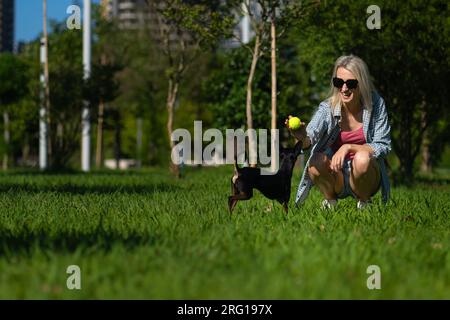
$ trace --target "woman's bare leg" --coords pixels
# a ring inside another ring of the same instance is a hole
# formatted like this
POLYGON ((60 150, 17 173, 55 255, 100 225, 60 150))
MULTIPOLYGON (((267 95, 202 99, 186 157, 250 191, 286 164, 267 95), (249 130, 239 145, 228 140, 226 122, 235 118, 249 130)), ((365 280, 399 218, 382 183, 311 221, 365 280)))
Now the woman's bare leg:
POLYGON ((308 173, 313 182, 320 190, 324 196, 328 200, 333 200, 337 199, 337 195, 343 190, 344 184, 343 176, 342 172, 335 173, 331 171, 330 166, 331 161, 325 154, 321 153, 317 153, 312 156, 310 161, 308 169, 308 173))
POLYGON ((381 178, 379 166, 375 158, 371 157, 369 153, 365 151, 361 151, 356 153, 352 162, 352 169, 349 181, 352 191, 358 196, 359 200, 365 201, 369 200, 372 195, 375 194, 379 187, 381 178))

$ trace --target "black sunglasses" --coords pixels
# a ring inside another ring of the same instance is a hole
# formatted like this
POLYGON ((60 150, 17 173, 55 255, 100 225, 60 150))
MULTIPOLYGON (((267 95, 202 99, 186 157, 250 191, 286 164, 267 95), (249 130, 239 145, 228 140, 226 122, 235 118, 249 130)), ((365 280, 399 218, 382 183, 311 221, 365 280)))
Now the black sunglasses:
POLYGON ((334 77, 333 80, 333 84, 336 88, 340 89, 343 87, 344 83, 346 84, 348 89, 356 89, 358 84, 358 80, 354 79, 349 79, 345 81, 344 80, 340 78, 334 77))

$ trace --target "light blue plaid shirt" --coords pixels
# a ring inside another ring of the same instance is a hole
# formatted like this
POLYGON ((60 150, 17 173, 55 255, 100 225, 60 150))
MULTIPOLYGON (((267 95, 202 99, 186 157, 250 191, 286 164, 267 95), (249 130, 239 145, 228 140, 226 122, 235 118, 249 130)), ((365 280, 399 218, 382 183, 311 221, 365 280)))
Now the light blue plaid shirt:
MULTIPOLYGON (((307 135, 310 138, 312 147, 310 156, 307 162, 299 185, 295 202, 297 206, 305 201, 313 184, 312 181, 307 173, 310 160, 313 154, 327 150, 334 142, 340 133, 341 106, 336 106, 333 112, 327 99, 320 104, 313 117, 306 129, 307 135)), ((384 159, 391 150, 390 126, 384 100, 378 93, 374 92, 372 96, 373 105, 371 110, 363 106, 363 131, 367 144, 373 148, 374 152, 374 156, 378 161, 380 168, 382 192, 382 198, 384 203, 388 202, 390 191, 390 186, 386 167, 384 159)))

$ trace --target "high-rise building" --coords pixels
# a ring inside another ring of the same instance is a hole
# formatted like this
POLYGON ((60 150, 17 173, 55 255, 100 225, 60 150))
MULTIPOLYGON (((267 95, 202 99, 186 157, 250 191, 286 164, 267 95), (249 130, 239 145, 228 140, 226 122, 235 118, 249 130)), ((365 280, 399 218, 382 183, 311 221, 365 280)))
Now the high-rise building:
MULTIPOLYGON (((163 23, 158 17, 156 10, 156 7, 161 8, 164 6, 164 2, 160 2, 153 0, 148 1, 144 0, 102 0, 101 3, 103 16, 109 19, 115 19, 117 22, 120 29, 127 30, 147 29, 148 31, 157 42, 161 42, 160 33, 161 35, 160 28, 166 28, 159 23, 163 23)), ((170 35, 170 42, 176 41, 178 36, 173 32, 170 35)), ((189 45, 189 37, 186 33, 182 35, 187 39, 189 45)))
POLYGON ((0 0, 0 52, 8 51, 11 52, 13 51, 14 43, 14 0, 0 0))
MULTIPOLYGON (((101 0, 103 16, 109 19, 116 19, 121 29, 129 30, 143 28, 148 29, 158 42, 160 33, 157 15, 155 11, 155 6, 160 8, 164 5, 164 2, 159 2, 155 0, 150 0, 149 3, 152 3, 154 6, 149 6, 146 0, 101 0)), ((234 33, 237 38, 240 38, 243 43, 248 43, 253 38, 254 34, 250 27, 250 22, 248 16, 236 16, 237 24, 235 28, 234 33)), ((223 41, 223 46, 229 48, 240 46, 240 43, 234 39, 227 39, 223 41)), ((169 35, 171 42, 177 39, 178 35, 174 33, 169 35)), ((245 1, 249 1, 255 5, 254 0, 242 0, 245 1)), ((190 38, 185 33, 184 37, 190 38)))
POLYGON ((148 26, 150 21, 153 19, 153 15, 147 4, 145 0, 103 0, 101 1, 104 16, 110 19, 117 19, 120 27, 124 29, 136 29, 144 26, 148 26))

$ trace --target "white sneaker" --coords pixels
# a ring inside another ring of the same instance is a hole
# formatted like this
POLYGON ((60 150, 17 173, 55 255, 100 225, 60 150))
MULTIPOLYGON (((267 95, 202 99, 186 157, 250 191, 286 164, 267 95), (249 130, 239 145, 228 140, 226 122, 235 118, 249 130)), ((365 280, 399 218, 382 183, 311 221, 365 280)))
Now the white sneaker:
POLYGON ((360 200, 358 200, 357 205, 357 209, 362 210, 370 206, 371 202, 371 200, 364 201, 360 200))
POLYGON ((337 200, 331 200, 325 199, 322 201, 321 208, 325 210, 328 209, 334 209, 337 205, 337 200))

